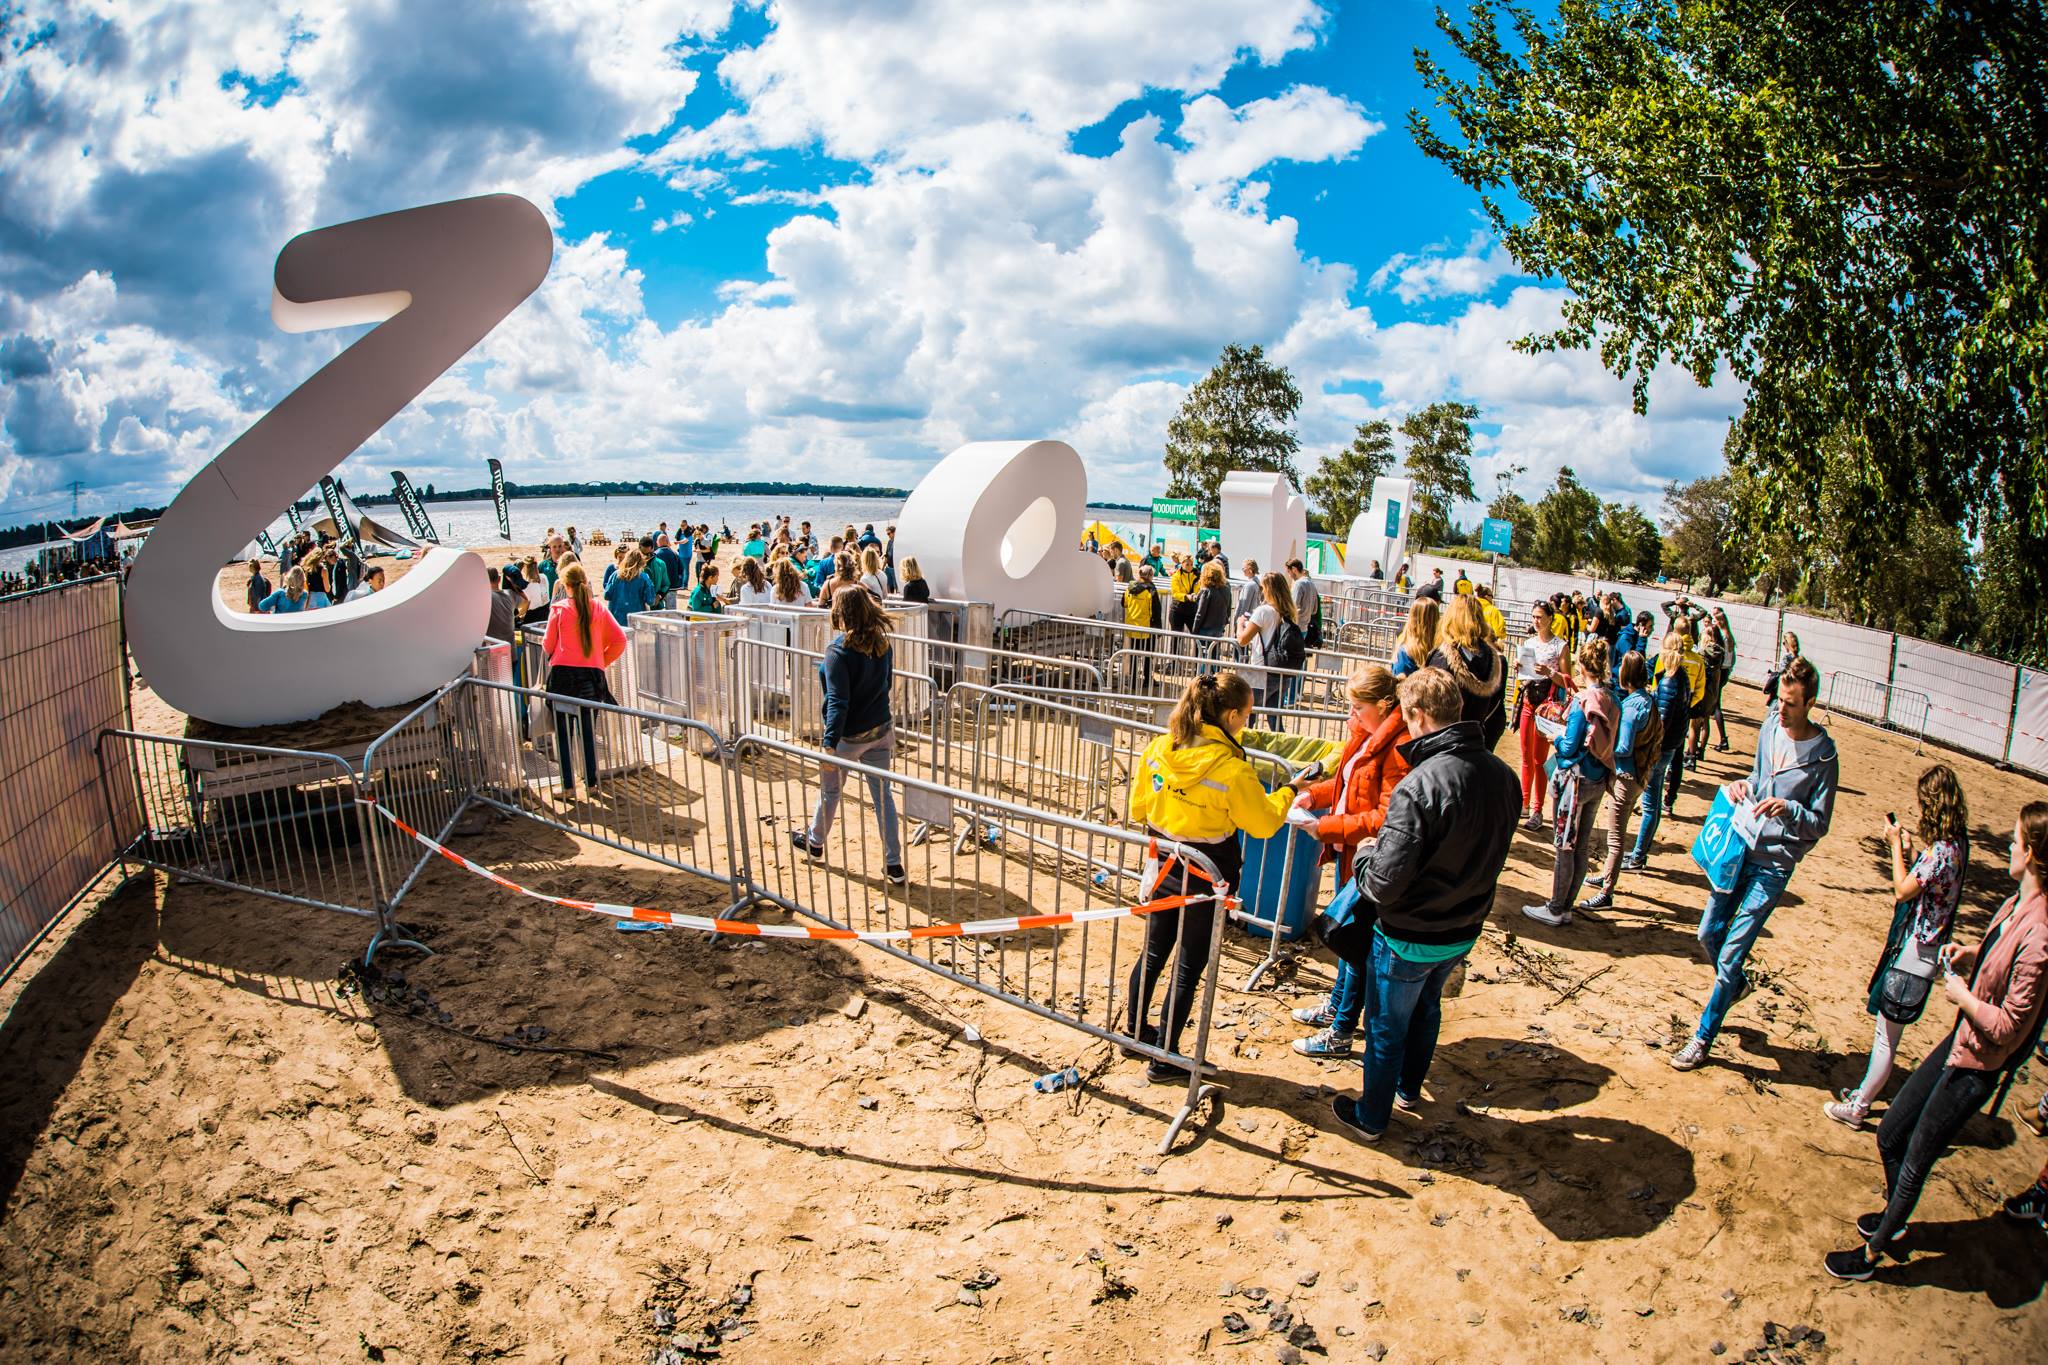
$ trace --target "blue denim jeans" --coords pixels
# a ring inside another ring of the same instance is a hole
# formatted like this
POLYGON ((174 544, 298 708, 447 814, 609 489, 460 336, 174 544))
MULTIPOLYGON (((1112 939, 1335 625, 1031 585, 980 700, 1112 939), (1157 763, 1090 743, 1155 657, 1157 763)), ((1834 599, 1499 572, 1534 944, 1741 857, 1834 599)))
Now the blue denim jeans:
POLYGON ((1419 1096, 1437 1043, 1441 1019, 1441 996, 1445 984, 1463 955, 1435 963, 1414 963, 1394 953, 1383 935, 1375 934, 1370 957, 1368 1046, 1364 1063, 1364 1093, 1356 1111, 1360 1124, 1369 1131, 1382 1132, 1389 1124, 1396 1091, 1411 1098, 1419 1096))
POLYGON ((1365 973, 1340 959, 1330 999, 1330 1008, 1333 1020, 1332 1027, 1341 1034, 1351 1035, 1356 1033, 1364 1007, 1368 982, 1365 973))
POLYGON ((1726 1013, 1748 980, 1744 968, 1747 955, 1786 888, 1792 869, 1744 863, 1731 892, 1711 892, 1696 935, 1717 968, 1715 983, 1696 1030, 1696 1038, 1711 1045, 1723 1022, 1726 1013))
POLYGON ((1672 750, 1658 754, 1642 787, 1642 794, 1638 809, 1639 821, 1638 833, 1632 851, 1638 857, 1646 857, 1652 844, 1664 810, 1664 791, 1668 771, 1674 762, 1678 760, 1680 751, 1672 750))
MULTIPOLYGON (((833 765, 820 765, 819 794, 810 820, 809 839, 813 846, 823 847, 830 832, 840 803, 845 770, 833 765)), ((876 815, 887 865, 896 865, 902 862, 898 830, 898 816, 891 785, 880 776, 867 776, 866 780, 876 815)), ((891 727, 875 738, 860 742, 841 740, 834 751, 840 758, 885 770, 889 769, 893 758, 894 731, 891 727)))

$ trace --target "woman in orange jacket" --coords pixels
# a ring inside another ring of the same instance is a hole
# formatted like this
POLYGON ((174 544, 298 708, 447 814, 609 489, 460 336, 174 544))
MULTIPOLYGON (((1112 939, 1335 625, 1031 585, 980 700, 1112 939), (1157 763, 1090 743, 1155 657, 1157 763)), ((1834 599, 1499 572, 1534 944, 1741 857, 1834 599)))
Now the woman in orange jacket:
MULTIPOLYGON (((1314 829, 1323 846, 1323 860, 1337 863, 1336 886, 1340 888, 1351 878, 1354 860, 1362 844, 1379 836, 1394 790, 1410 766, 1398 748, 1411 738, 1396 696, 1396 682, 1389 668, 1370 664, 1353 674, 1347 687, 1351 705, 1348 741, 1331 776, 1304 789, 1295 804, 1308 810, 1326 810, 1314 829)), ((1296 1021, 1314 1026, 1318 1032, 1292 1043, 1296 1051, 1312 1057, 1348 1057, 1364 1006, 1365 975, 1341 962, 1332 992, 1322 1004, 1293 1010, 1296 1021)))

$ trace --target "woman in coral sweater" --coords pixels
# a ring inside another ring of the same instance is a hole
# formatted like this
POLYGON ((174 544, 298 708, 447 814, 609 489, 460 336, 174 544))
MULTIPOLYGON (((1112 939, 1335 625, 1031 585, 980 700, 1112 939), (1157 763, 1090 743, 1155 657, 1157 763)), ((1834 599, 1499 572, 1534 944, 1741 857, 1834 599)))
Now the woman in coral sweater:
MULTIPOLYGON (((594 599, 584 567, 573 562, 560 575, 565 596, 552 605, 542 648, 549 665, 547 692, 567 700, 617 704, 604 671, 627 650, 625 633, 601 601, 594 599)), ((598 778, 594 718, 585 706, 553 704, 556 743, 561 770, 560 799, 566 802, 575 798, 571 758, 570 734, 572 719, 580 723, 586 794, 596 788, 598 778)))
MULTIPOLYGON (((1304 789, 1295 804, 1309 810, 1327 810, 1314 829, 1324 848, 1323 859, 1338 864, 1337 887, 1350 879, 1354 860, 1362 844, 1379 836, 1394 789, 1409 767, 1399 748, 1411 738, 1396 697, 1396 681, 1389 668, 1371 664, 1354 673, 1347 688, 1351 704, 1348 740, 1333 775, 1304 789)), ((1348 1057, 1363 1010, 1365 975, 1347 963, 1341 963, 1332 992, 1321 1004, 1292 1011, 1296 1021, 1316 1027, 1317 1032, 1292 1044, 1296 1051, 1312 1057, 1348 1057)))

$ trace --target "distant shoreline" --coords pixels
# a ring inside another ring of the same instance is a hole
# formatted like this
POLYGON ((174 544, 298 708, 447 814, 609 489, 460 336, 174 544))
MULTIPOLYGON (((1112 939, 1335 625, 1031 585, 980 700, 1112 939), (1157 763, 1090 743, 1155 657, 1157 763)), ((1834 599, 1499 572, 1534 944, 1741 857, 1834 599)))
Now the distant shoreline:
MULTIPOLYGON (((911 489, 785 482, 612 481, 602 482, 518 483, 506 481, 507 499, 599 497, 708 497, 737 496, 908 499, 911 489)), ((91 521, 83 519, 69 529, 54 520, 0 529, 0 549, 34 545, 61 538, 91 521)), ((489 486, 447 491, 415 483, 414 488, 423 503, 489 502, 493 494, 489 486)), ((164 507, 135 507, 106 515, 109 520, 132 522, 152 520, 162 515, 164 507)), ((393 491, 362 494, 350 489, 349 497, 360 506, 393 506, 397 500, 393 491)), ((1150 509, 1142 505, 1090 501, 1088 508, 1144 514, 1150 509)), ((297 501, 298 509, 324 515, 324 506, 316 494, 297 501)))

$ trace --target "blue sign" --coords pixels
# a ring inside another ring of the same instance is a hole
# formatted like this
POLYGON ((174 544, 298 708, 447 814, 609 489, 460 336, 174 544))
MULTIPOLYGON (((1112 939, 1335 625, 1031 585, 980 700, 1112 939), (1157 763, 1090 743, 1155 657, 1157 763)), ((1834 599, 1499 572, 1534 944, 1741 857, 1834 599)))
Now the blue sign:
POLYGON ((1481 550, 1502 555, 1511 553, 1512 531, 1512 523, 1507 519, 1487 518, 1483 523, 1481 534, 1481 550))
POLYGON ((1402 505, 1399 500, 1390 499, 1387 505, 1386 524, 1385 535, 1389 538, 1398 538, 1400 533, 1402 505))

